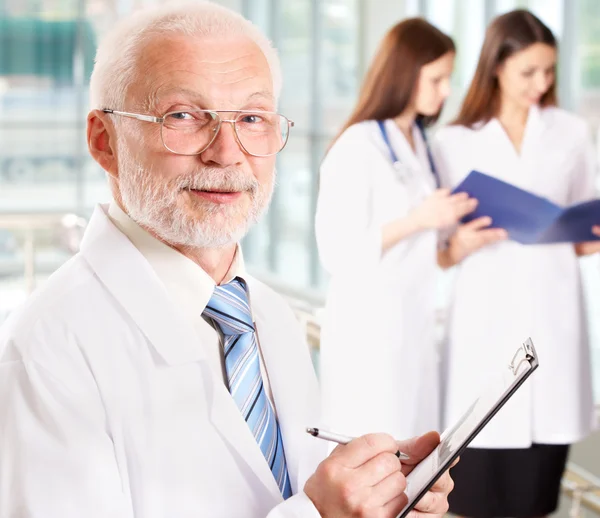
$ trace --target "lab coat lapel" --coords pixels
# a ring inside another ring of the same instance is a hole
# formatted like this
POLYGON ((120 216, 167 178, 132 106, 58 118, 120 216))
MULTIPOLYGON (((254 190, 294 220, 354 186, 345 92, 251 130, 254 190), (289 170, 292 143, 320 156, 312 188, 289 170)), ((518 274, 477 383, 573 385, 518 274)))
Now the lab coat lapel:
MULTIPOLYGON (((308 406, 319 401, 316 380, 311 384, 314 371, 308 354, 298 348, 292 341, 298 340, 298 336, 286 328, 285 324, 280 322, 278 327, 268 315, 268 307, 253 304, 253 313, 256 324, 260 346, 273 395, 274 402, 283 439, 289 476, 294 494, 302 489, 299 485, 303 478, 303 474, 311 475, 306 470, 311 471, 326 455, 326 444, 317 442, 305 432, 306 427, 315 425, 319 416, 319 409, 308 406), (314 386, 314 394, 309 393, 314 386)), ((251 279, 250 284, 251 295, 255 293, 251 279)))
POLYGON ((508 153, 516 159, 519 160, 532 153, 536 153, 536 146, 542 136, 545 129, 545 125, 541 109, 537 105, 533 105, 529 111, 520 152, 518 153, 503 127, 497 118, 492 119, 482 127, 482 135, 497 147, 500 142, 502 142, 501 153, 508 153))
POLYGON ((520 162, 522 174, 522 178, 519 186, 530 191, 541 194, 539 187, 539 175, 544 176, 548 174, 548 170, 540 169, 540 156, 544 154, 543 143, 546 139, 546 133, 547 127, 545 123, 542 110, 536 105, 531 107, 529 113, 521 148, 520 162))
MULTIPOLYGON (((482 126, 480 134, 483 139, 482 145, 479 151, 488 154, 490 150, 497 150, 498 156, 501 157, 503 162, 509 162, 517 163, 519 159, 519 155, 516 150, 512 142, 500 122, 497 118, 493 118, 482 126)), ((509 169, 514 169, 514 166, 509 169)))
POLYGON ((428 144, 424 135, 417 125, 418 124, 413 124, 413 137, 415 145, 415 158, 423 171, 422 177, 429 190, 433 190, 437 188, 436 181, 436 173, 432 170, 428 152, 428 144))
MULTIPOLYGON (((418 155, 412 148, 404 135, 393 120, 389 119, 385 122, 389 136, 391 145, 392 145, 401 164, 403 164, 412 170, 417 170, 421 169, 422 165, 418 155)), ((416 145, 416 139, 421 137, 415 136, 419 129, 416 129, 416 125, 414 125, 411 131, 416 145)))
POLYGON ((167 364, 174 365, 205 359, 205 352, 192 327, 170 301, 166 291, 149 264, 126 236, 115 227, 108 217, 103 207, 97 206, 86 230, 81 246, 81 253, 101 281, 144 333, 167 364))
POLYGON ((542 112, 537 105, 530 108, 519 154, 498 119, 494 118, 485 125, 482 132, 487 144, 483 149, 498 149, 498 155, 493 159, 497 161, 498 169, 501 173, 501 179, 508 181, 521 188, 531 191, 535 183, 535 175, 539 174, 534 164, 540 153, 540 142, 544 140, 545 125, 542 112))
MULTIPOLYGON (((206 356, 199 337, 190 324, 169 300, 165 290, 152 269, 132 243, 113 225, 102 207, 97 207, 88 225, 81 247, 81 253, 106 287, 132 318, 168 365, 172 365, 205 360, 206 356)), ((272 497, 274 502, 282 501, 280 490, 260 449, 223 381, 208 367, 209 376, 205 383, 207 397, 212 401, 210 419, 230 448, 238 457, 239 463, 247 465, 260 480, 265 491, 265 498, 272 497)))
POLYGON ((521 161, 520 156, 501 123, 497 118, 493 118, 482 126, 479 134, 481 141, 479 148, 472 151, 481 157, 478 162, 485 165, 482 172, 522 187, 523 176, 521 173, 521 161))
POLYGON ((274 504, 283 501, 282 495, 268 464, 241 413, 223 382, 215 379, 212 385, 213 389, 210 419, 218 430, 231 449, 235 451, 238 456, 238 462, 246 464, 261 482, 267 497, 272 497, 274 504))
POLYGON ((521 159, 527 159, 532 155, 537 155, 539 152, 539 143, 543 137, 546 127, 541 109, 536 104, 530 108, 521 148, 521 159))

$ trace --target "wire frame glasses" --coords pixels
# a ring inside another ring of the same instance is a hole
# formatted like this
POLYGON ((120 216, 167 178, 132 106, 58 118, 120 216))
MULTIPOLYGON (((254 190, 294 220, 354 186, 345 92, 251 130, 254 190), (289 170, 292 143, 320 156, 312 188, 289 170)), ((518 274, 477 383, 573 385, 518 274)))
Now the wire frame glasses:
POLYGON ((229 123, 233 125, 235 136, 240 146, 247 154, 257 157, 265 157, 274 155, 280 152, 286 145, 293 122, 284 116, 274 112, 263 111, 229 110, 191 110, 170 112, 160 117, 106 109, 102 112, 154 123, 159 123, 161 128, 161 137, 164 147, 174 154, 191 156, 203 153, 215 140, 223 123, 229 123), (235 115, 230 119, 223 119, 221 113, 235 115))

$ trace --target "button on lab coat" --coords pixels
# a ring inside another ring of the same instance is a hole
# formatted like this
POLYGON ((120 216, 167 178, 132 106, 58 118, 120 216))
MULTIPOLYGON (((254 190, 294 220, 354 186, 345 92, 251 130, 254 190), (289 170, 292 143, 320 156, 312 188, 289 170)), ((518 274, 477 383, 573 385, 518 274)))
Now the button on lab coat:
POLYGON ((319 416, 317 386, 306 345, 294 316, 281 298, 261 283, 248 277, 254 317, 277 412, 294 496, 284 502, 264 456, 224 384, 206 362, 205 342, 171 300, 146 260, 123 234, 110 222, 102 208, 97 208, 90 222, 80 252, 48 280, 19 312, 12 314, 0 333, 0 516, 36 518, 90 518, 303 517, 320 515, 302 490, 305 482, 326 454, 326 444, 307 435, 304 430, 319 416))
POLYGON ((316 235, 322 264, 331 276, 321 336, 320 375, 324 422, 336 430, 355 435, 375 431, 385 431, 399 438, 412 436, 438 427, 438 361, 434 332, 436 257, 436 233, 432 231, 416 234, 402 241, 382 255, 381 232, 384 224, 403 217, 435 189, 435 182, 429 167, 425 145, 417 128, 412 131, 417 148, 416 156, 394 122, 387 120, 386 127, 393 147, 402 165, 399 171, 395 169, 376 122, 368 121, 351 126, 335 143, 322 164, 316 220, 316 235))
MULTIPOLYGON (((583 295, 578 261, 572 244, 561 244, 528 246, 506 241, 481 249, 457 267, 451 302, 446 345, 445 426, 454 423, 482 388, 490 374, 504 368, 516 349, 530 335, 539 354, 540 367, 473 442, 471 446, 489 448, 527 448, 533 443, 562 444, 573 443, 589 434, 594 425, 588 340, 584 316, 583 295)), ((455 186, 473 169, 486 173, 551 200, 563 206, 593 198, 595 166, 589 132, 583 120, 560 109, 535 107, 530 110, 520 155, 516 151, 497 119, 470 129, 460 126, 451 126, 439 130, 434 144, 434 154, 445 184, 455 186)))

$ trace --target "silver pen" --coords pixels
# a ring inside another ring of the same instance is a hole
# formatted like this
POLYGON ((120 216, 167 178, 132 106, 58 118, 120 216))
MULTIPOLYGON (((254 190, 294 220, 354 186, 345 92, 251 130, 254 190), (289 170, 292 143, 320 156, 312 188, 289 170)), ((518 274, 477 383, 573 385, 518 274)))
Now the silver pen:
MULTIPOLYGON (((355 438, 327 431, 317 428, 307 428, 306 431, 309 434, 315 437, 340 444, 347 444, 355 438)), ((406 454, 398 450, 395 455, 401 460, 408 460, 410 457, 406 454)))

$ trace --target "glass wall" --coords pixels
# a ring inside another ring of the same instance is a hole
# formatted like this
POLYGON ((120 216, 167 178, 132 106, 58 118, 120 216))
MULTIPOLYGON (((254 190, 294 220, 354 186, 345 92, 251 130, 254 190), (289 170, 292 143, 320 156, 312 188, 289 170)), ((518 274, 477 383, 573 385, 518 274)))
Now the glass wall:
POLYGON ((352 107, 357 93, 359 44, 358 0, 297 0, 293 2, 262 2, 262 13, 254 4, 245 13, 249 18, 261 24, 279 50, 283 69, 284 87, 279 110, 295 122, 293 135, 285 151, 279 156, 278 171, 278 186, 268 218, 248 236, 245 246, 246 255, 258 269, 269 275, 275 275, 296 288, 321 289, 324 283, 315 248, 313 226, 317 191, 316 172, 328 144, 343 123, 352 107), (270 18, 265 26, 265 9, 270 9, 270 18))
MULTIPOLYGON (((320 300, 327 283, 320 267, 314 241, 313 218, 318 187, 318 168, 326 147, 350 113, 366 66, 386 29, 405 15, 422 15, 454 37, 458 48, 453 94, 442 117, 442 124, 455 114, 474 69, 487 22, 496 14, 518 7, 529 7, 553 29, 560 40, 559 90, 562 104, 587 118, 595 135, 600 127, 600 3, 595 0, 265 0, 219 0, 253 20, 268 34, 279 50, 283 67, 284 87, 279 110, 296 123, 288 146, 278 159, 278 184, 270 213, 245 239, 245 257, 252 271, 279 286, 286 286, 320 300)), ((96 44, 117 19, 140 6, 154 4, 161 0, 5 0, 0 3, 0 282, 0 320, 4 306, 9 307, 21 296, 18 288, 24 263, 24 245, 32 240, 27 230, 2 223, 2 218, 21 213, 56 214, 73 213, 88 218, 95 203, 109 200, 104 173, 88 156, 85 140, 85 122, 88 106, 88 83, 96 44)), ((37 268, 43 275, 52 271, 72 253, 63 236, 58 236, 56 225, 49 223, 37 235, 37 268)), ((600 310, 598 267, 585 262, 586 279, 593 315, 600 310)), ((592 328, 596 361, 600 363, 600 328, 592 328)))
MULTIPOLYGON (((6 0, 0 9, 0 212, 75 212, 87 217, 95 203, 109 198, 103 173, 87 154, 85 143, 85 118, 87 111, 87 84, 97 42, 117 18, 139 6, 151 4, 159 0, 6 0)), ((279 157, 277 191, 269 215, 247 238, 245 246, 248 261, 256 271, 297 288, 323 292, 326 282, 318 261, 314 242, 313 217, 317 189, 317 171, 326 147, 351 111, 369 56, 365 56, 364 47, 374 47, 394 18, 373 24, 368 21, 389 14, 380 9, 382 2, 362 0, 221 0, 257 23, 272 38, 281 56, 285 83, 279 110, 297 123, 287 148, 279 157)), ((600 122, 600 26, 600 5, 593 0, 569 2, 562 0, 412 0, 398 3, 394 16, 421 14, 455 38, 459 49, 454 77, 454 89, 441 122, 454 116, 475 66, 486 23, 493 15, 520 6, 530 8, 550 25, 561 40, 560 92, 562 104, 586 116, 595 134, 600 122)))
MULTIPOLYGON (((154 4, 158 1, 90 0, 31 2, 9 1, 0 8, 0 213, 36 212, 40 213, 73 212, 88 217, 95 203, 109 200, 104 174, 88 155, 85 142, 85 122, 88 106, 88 84, 96 43, 119 17, 142 5, 154 4)), ((278 0, 249 0, 245 2, 220 2, 238 9, 260 26, 272 38, 281 56, 285 86, 280 103, 280 111, 296 122, 293 135, 278 164, 278 186, 269 215, 246 239, 245 252, 249 264, 263 276, 277 277, 297 288, 322 288, 323 280, 314 245, 313 217, 316 195, 315 173, 327 145, 351 109, 357 89, 359 44, 358 0, 297 0, 293 2, 278 0)), ((46 265, 51 270, 64 259, 59 253, 56 264, 46 265)), ((16 253, 14 270, 18 270, 19 258, 16 253)))

